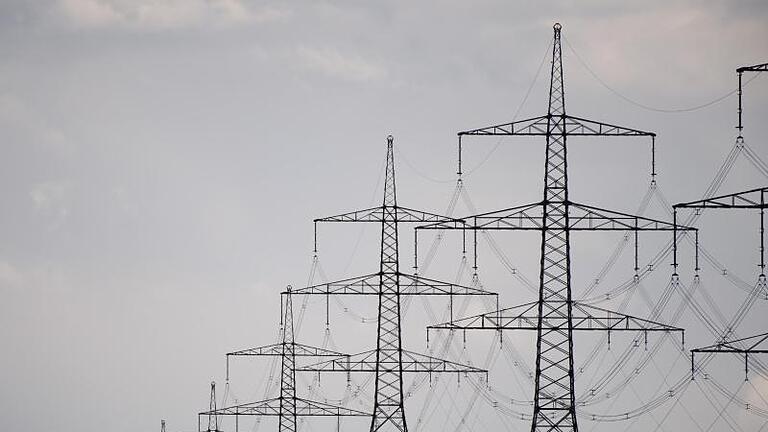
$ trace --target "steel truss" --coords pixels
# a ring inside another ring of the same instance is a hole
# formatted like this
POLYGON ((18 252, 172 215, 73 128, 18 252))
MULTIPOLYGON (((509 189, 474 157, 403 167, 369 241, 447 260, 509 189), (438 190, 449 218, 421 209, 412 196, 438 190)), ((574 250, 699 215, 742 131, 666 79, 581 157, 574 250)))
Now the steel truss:
MULTIPOLYGON (((768 186, 735 193, 694 201, 680 203, 673 205, 676 220, 678 209, 693 209, 698 212, 704 209, 744 209, 759 210, 760 220, 760 257, 758 283, 764 291, 768 289, 765 273, 765 210, 768 206, 766 199, 766 193, 768 193, 768 186)), ((694 359, 695 353, 729 353, 744 354, 745 370, 745 380, 748 375, 748 360, 749 354, 768 353, 768 349, 759 347, 768 337, 768 333, 758 335, 730 341, 724 339, 713 345, 691 350, 691 366, 692 380, 694 376, 694 359), (756 342, 745 347, 742 343, 756 342)), ((674 265, 677 266, 677 246, 675 242, 674 265)), ((697 253, 696 270, 698 270, 698 255, 697 253)), ((768 64, 760 66, 764 69, 768 64)))
MULTIPOLYGON (((566 330, 570 327, 573 330, 585 331, 594 330, 617 331, 653 331, 680 332, 684 334, 684 329, 667 325, 654 321, 601 308, 574 301, 571 304, 572 312, 570 324, 565 317, 554 316, 542 319, 542 324, 548 328, 566 330)), ((488 313, 462 318, 452 322, 429 326, 428 329, 499 330, 539 330, 538 302, 531 302, 522 305, 498 310, 488 313)))
MULTIPOLYGON (((216 392, 215 388, 216 384, 215 381, 212 381, 210 387, 209 410, 204 413, 200 413, 198 416, 198 431, 202 431, 201 426, 201 417, 204 415, 208 417, 207 422, 207 427, 205 432, 223 432, 219 429, 218 420, 218 415, 216 415, 217 409, 216 396, 216 392)), ((164 420, 160 425, 164 431, 165 423, 164 420)))
POLYGON ((236 429, 239 429, 238 416, 279 416, 279 432, 297 432, 297 417, 308 416, 358 416, 369 417, 369 413, 296 397, 296 357, 328 357, 344 356, 344 353, 296 343, 294 339, 294 330, 291 287, 284 293, 285 299, 282 318, 283 324, 282 339, 281 343, 246 349, 227 353, 227 380, 229 380, 229 356, 280 356, 282 361, 281 368, 280 397, 216 409, 213 392, 210 411, 200 413, 199 416, 209 416, 209 431, 212 418, 216 419, 219 416, 236 416, 236 429))
MULTIPOLYGON (((633 231, 637 230, 674 231, 676 225, 664 221, 618 212, 568 201, 562 203, 568 207, 568 223, 567 230, 572 231, 633 231)), ((489 230, 533 230, 540 231, 544 229, 544 214, 547 204, 543 201, 535 203, 469 216, 459 221, 450 221, 431 224, 417 227, 417 229, 452 229, 489 230)))
POLYGON ((745 380, 748 380, 748 362, 750 354, 768 354, 768 333, 764 333, 753 336, 728 341, 724 340, 712 345, 691 350, 691 376, 693 380, 695 367, 694 357, 696 353, 719 353, 744 354, 745 380))
POLYGON ((402 349, 402 361, 385 361, 377 362, 375 349, 356 354, 336 358, 296 368, 297 371, 318 372, 376 372, 377 366, 389 369, 401 366, 404 373, 438 373, 451 372, 459 374, 476 373, 483 373, 488 374, 486 370, 402 349))
MULTIPOLYGON (((768 187, 763 187, 735 193, 694 201, 680 203, 673 205, 674 219, 677 220, 677 213, 679 209, 695 209, 698 213, 703 209, 748 209, 759 210, 760 220, 760 262, 759 266, 761 270, 760 279, 765 281, 765 242, 764 238, 765 232, 765 210, 768 206, 766 199, 766 193, 768 193, 768 187)), ((675 235, 674 250, 674 259, 673 266, 677 269, 677 244, 675 235)), ((698 270, 698 255, 697 253, 696 270, 698 270)))
MULTIPOLYGON (((300 370, 358 372, 374 372, 376 376, 373 412, 370 431, 391 430, 407 432, 407 427, 403 400, 404 396, 402 374, 406 372, 446 372, 487 373, 479 369, 403 350, 401 340, 401 297, 408 295, 448 295, 452 302, 453 295, 497 295, 483 290, 401 273, 399 267, 398 224, 403 223, 420 223, 461 222, 453 218, 397 205, 393 143, 391 134, 387 139, 386 169, 383 204, 379 206, 314 220, 316 229, 318 223, 346 222, 381 223, 380 263, 378 272, 361 276, 293 290, 294 294, 325 295, 327 300, 329 295, 378 295, 377 345, 375 350, 318 364, 315 368, 302 367, 300 370)), ((317 250, 317 233, 315 229, 315 250, 317 250)))
MULTIPOLYGON (((545 183, 543 200, 537 203, 466 217, 463 224, 447 221, 421 226, 416 229, 470 229, 475 231, 492 230, 538 230, 542 232, 539 295, 537 302, 510 309, 499 310, 458 321, 441 324, 430 328, 463 329, 524 329, 537 331, 536 372, 532 431, 577 431, 573 357, 573 330, 592 330, 678 331, 682 329, 573 302, 571 284, 570 231, 635 231, 659 231, 694 230, 688 227, 575 203, 569 200, 566 140, 568 136, 613 136, 650 137, 654 148, 655 133, 566 115, 561 46, 561 25, 555 24, 548 113, 542 116, 504 124, 459 132, 459 151, 461 155, 461 137, 469 135, 540 136, 546 139, 545 183)), ((652 159, 652 179, 655 174, 655 155, 652 159)))

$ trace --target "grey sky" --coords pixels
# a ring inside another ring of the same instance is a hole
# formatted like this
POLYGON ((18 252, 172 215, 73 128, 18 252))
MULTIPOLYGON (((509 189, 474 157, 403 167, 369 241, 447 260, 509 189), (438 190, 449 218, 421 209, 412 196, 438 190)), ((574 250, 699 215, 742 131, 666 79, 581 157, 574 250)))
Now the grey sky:
MULTIPOLYGON (((442 212, 454 190, 456 131, 512 120, 550 43, 552 23, 561 21, 566 41, 605 83, 638 103, 669 109, 697 106, 735 89, 735 67, 768 61, 768 5, 765 1, 519 2, 259 2, 243 0, 3 0, 0 4, 0 282, 1 400, 3 423, 8 429, 79 431, 151 431, 166 417, 171 431, 195 429, 195 413, 206 406, 208 381, 223 379, 225 351, 274 342, 279 315, 277 294, 287 284, 304 285, 311 264, 312 218, 366 206, 380 199, 379 179, 387 133, 395 136, 400 203, 442 212)), ((564 45, 567 103, 569 113, 657 132, 659 185, 671 203, 699 197, 734 143, 735 97, 698 111, 672 114, 643 110, 615 96, 592 77, 569 48, 564 45)), ((641 140, 574 141, 570 148, 573 199, 631 213, 649 185, 649 145, 641 140)), ((505 140, 482 166, 464 179, 476 206, 483 211, 534 201, 540 196, 543 154, 542 140, 505 140)), ((757 276, 756 218, 743 215, 703 219, 702 239, 720 260, 750 284, 757 276)), ((376 228, 323 227, 320 232, 321 261, 329 278, 349 276, 376 269, 376 228)), ((745 139, 760 157, 768 160, 768 81, 760 75, 745 88, 745 139)), ((619 238, 578 236, 576 277, 583 288, 606 260, 619 238)), ((513 305, 532 297, 505 273, 486 246, 480 246, 486 287, 501 292, 502 304, 513 305)), ((537 238, 500 235, 499 242, 528 277, 536 278, 537 238)), ((764 185, 767 180, 742 158, 722 189, 723 193, 764 185)), ((745 295, 712 274, 707 279, 713 301, 732 314, 745 295)), ((459 255, 456 239, 445 243, 429 276, 453 280, 459 255)), ((520 117, 545 113, 548 66, 545 62, 520 117)), ((488 138, 465 145, 465 169, 470 170, 483 161, 498 140, 488 138)), ((322 343, 322 307, 309 305, 303 338, 322 343)), ((423 350, 424 313, 415 305, 406 340, 412 349, 423 350)), ((344 349, 370 349, 375 341, 340 328, 333 340, 344 349)), ((757 304, 739 332, 745 335, 766 329, 765 303, 757 304)), ((741 362, 723 359, 723 382, 735 389, 742 382, 741 362)), ((691 387, 691 410, 700 414, 703 429, 713 421, 712 409, 691 387)), ((662 430, 697 430, 679 408, 666 418, 662 430)), ((733 409, 734 424, 755 431, 766 419, 733 409)), ((708 344, 712 339, 690 319, 689 344, 708 344)), ((269 361, 238 362, 244 373, 261 376, 269 361)), ((659 293, 670 277, 666 267, 657 272, 650 298, 659 293)), ((231 384, 246 398, 264 395, 243 381, 231 384)), ((499 362, 494 388, 513 383, 499 362)), ((427 431, 456 426, 454 419, 423 424, 427 431)), ((482 360, 492 338, 479 336, 477 362, 482 360)), ((411 243, 405 241, 401 251, 405 268, 411 266, 411 243)), ((648 385, 638 385, 639 398, 649 399, 658 392, 648 385)), ((523 385, 507 393, 529 399, 533 390, 523 385)), ((407 408, 415 421, 424 391, 407 408)), ((751 381, 768 398, 766 376, 751 381)), ((510 430, 526 430, 526 422, 507 419, 510 430)), ((617 282, 632 274, 629 263, 618 270, 617 282)), ((344 300, 372 315, 370 303, 344 300)), ((681 273, 690 282, 689 249, 681 273)), ((684 374, 688 365, 677 358, 675 376, 684 374)), ((530 351, 530 339, 520 337, 522 354, 530 351)), ((586 337, 585 354, 599 340, 586 337)), ((609 405, 598 405, 594 412, 615 412, 609 405)), ((652 413, 660 422, 669 405, 652 413)), ((483 401, 476 412, 492 412, 483 401)), ((596 424, 596 432, 616 424, 596 424)), ((666 217, 658 206, 651 215, 666 217)))

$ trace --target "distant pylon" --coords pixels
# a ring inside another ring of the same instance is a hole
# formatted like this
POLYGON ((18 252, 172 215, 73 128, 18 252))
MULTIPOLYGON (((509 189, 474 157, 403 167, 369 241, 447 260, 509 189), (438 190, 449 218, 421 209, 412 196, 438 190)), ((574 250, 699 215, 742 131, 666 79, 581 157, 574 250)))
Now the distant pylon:
POLYGON ((165 420, 161 420, 161 432, 166 432, 166 422, 165 420))
POLYGON ((279 432, 297 432, 297 417, 369 417, 370 413, 297 397, 295 376, 296 364, 296 357, 344 357, 345 354, 327 349, 300 344, 295 342, 291 288, 289 285, 285 293, 285 303, 281 312, 282 328, 282 335, 280 343, 227 353, 227 379, 229 379, 229 356, 281 356, 281 366, 280 395, 274 398, 216 409, 214 404, 209 412, 200 413, 199 416, 208 415, 210 424, 210 416, 236 416, 236 430, 238 426, 237 419, 241 416, 279 416, 279 432))
POLYGON ((211 384, 210 396, 209 407, 208 424, 206 432, 220 432, 218 422, 218 417, 216 413, 217 408, 215 387, 216 385, 215 381, 212 381, 211 384))
POLYGON ((398 224, 406 223, 448 222, 462 224, 462 220, 401 206, 397 203, 395 177, 394 138, 389 134, 387 143, 383 205, 318 219, 313 222, 347 222, 380 223, 381 229, 379 272, 294 290, 295 294, 323 295, 327 300, 330 295, 364 295, 375 296, 378 300, 377 340, 375 350, 353 355, 346 361, 339 359, 297 368, 301 371, 334 372, 375 372, 375 387, 373 413, 370 432, 389 431, 408 432, 404 405, 403 376, 404 372, 431 373, 487 373, 487 371, 408 351, 402 348, 401 322, 401 297, 414 295, 449 296, 451 303, 454 295, 461 296, 470 295, 495 296, 497 294, 473 287, 468 287, 409 274, 401 273, 399 266, 398 224))

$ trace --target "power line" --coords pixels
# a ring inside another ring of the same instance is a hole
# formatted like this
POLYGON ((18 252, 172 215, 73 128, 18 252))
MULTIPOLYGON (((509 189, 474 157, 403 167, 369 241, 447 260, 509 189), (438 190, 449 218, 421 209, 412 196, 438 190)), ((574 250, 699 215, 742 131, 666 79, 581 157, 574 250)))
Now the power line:
MULTIPOLYGON (((695 111, 709 107, 723 101, 729 97, 737 93, 739 89, 735 89, 704 103, 684 108, 662 108, 650 106, 637 101, 625 95, 606 83, 603 79, 602 80, 578 53, 568 41, 567 38, 564 38, 566 44, 581 64, 597 82, 612 93, 630 104, 649 111, 664 113, 682 113, 695 111)), ((749 79, 744 83, 744 87, 756 78, 759 74, 749 79)))

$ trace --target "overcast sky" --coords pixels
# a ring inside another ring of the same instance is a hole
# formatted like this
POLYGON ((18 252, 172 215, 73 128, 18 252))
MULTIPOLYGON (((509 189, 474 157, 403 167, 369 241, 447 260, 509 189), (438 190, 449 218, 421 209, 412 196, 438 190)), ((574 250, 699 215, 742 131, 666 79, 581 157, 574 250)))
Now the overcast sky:
MULTIPOLYGON (((0 338, 0 400, 4 427, 17 430, 102 431, 156 430, 165 417, 172 432, 196 429, 196 413, 207 406, 208 382, 223 381, 225 351, 274 342, 279 320, 278 294, 285 286, 306 284, 312 256, 312 219, 377 203, 387 134, 396 136, 399 202, 439 213, 447 207, 456 180, 456 131, 546 113, 548 62, 553 22, 563 23, 567 111, 572 114, 657 132, 658 185, 671 203, 699 198, 734 144, 736 116, 735 95, 698 111, 664 112, 703 105, 736 89, 735 67, 768 61, 768 3, 762 0, 704 1, 403 2, 198 0, 0 0, 0 338)), ((572 199, 627 212, 635 211, 649 184, 650 156, 647 140, 574 140, 569 148, 572 199)), ((543 140, 502 140, 475 139, 465 145, 465 184, 477 208, 486 211, 535 201, 541 197, 543 140)), ((321 227, 320 258, 328 278, 340 278, 377 270, 377 230, 354 227, 321 227)), ((757 218, 742 215, 710 219, 701 236, 715 256, 750 284, 757 278, 757 218)), ((768 160, 768 79, 760 75, 745 88, 745 140, 760 157, 768 160)), ((582 268, 575 271, 576 283, 586 287, 619 239, 579 236, 582 268)), ((493 254, 481 244, 480 253, 490 270, 485 287, 499 291, 504 305, 532 300, 507 274, 492 265, 493 254)), ((511 233, 502 244, 529 278, 537 278, 537 237, 514 241, 511 233)), ((742 157, 720 192, 763 186, 767 180, 742 157)), ((746 294, 719 280, 715 270, 710 280, 714 302, 732 314, 746 294)), ((665 408, 653 414, 663 430, 696 430, 686 412, 665 408)), ((431 277, 454 280, 458 242, 443 244, 443 264, 428 272, 431 277)), ((741 336, 766 330, 764 301, 744 320, 741 336)), ((738 358, 718 363, 734 371, 721 380, 735 389, 744 380, 738 358)), ((747 431, 763 425, 767 419, 734 410, 734 423, 747 431)), ((345 339, 343 332, 333 338, 343 349, 372 349, 374 339, 345 339)), ((712 335, 693 329, 687 336, 693 345, 712 343, 712 335)), ((701 430, 715 421, 713 405, 701 405, 701 430)), ((261 375, 270 361, 253 360, 237 366, 261 375)), ((423 328, 410 327, 408 342, 423 350, 423 328)), ((310 325, 322 329, 323 307, 305 317, 310 325)), ((240 381, 241 394, 260 398, 264 392, 240 381)), ((405 269, 411 266, 411 241, 401 246, 405 269)), ((509 430, 528 430, 527 422, 509 419, 509 430)), ((531 385, 509 392, 530 400, 531 385)), ((680 273, 690 282, 689 249, 680 273)), ((657 278, 662 285, 670 278, 666 261, 657 278)), ((641 387, 639 398, 649 399, 659 391, 641 387)), ((768 399, 765 376, 753 379, 768 399)), ((300 333, 312 342, 321 343, 323 334, 300 333)), ((631 276, 630 264, 621 268, 617 280, 631 276)), ((509 385, 500 364, 498 388, 509 385)), ((432 422, 424 430, 445 430, 442 422, 432 422)), ((768 409, 756 393, 743 396, 768 409)), ((674 376, 685 374, 687 364, 681 359, 674 376)), ((416 425, 417 402, 408 419, 416 425)), ((362 301, 359 307, 372 314, 372 306, 362 301)), ((597 432, 616 425, 595 424, 597 432)), ((654 217, 668 217, 659 207, 654 217)), ((715 423, 712 430, 730 430, 715 423)))

